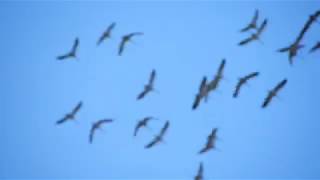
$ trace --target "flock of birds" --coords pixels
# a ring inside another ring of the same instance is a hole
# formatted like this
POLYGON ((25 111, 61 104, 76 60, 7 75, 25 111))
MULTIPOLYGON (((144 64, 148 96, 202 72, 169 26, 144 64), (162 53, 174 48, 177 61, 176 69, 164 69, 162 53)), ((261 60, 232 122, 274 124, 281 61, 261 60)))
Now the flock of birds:
MULTIPOLYGON (((223 78, 223 71, 227 60, 223 59, 214 77, 211 81, 208 81, 206 75, 202 80, 198 92, 192 105, 193 110, 197 109, 203 99, 207 102, 210 92, 215 91, 218 87, 220 82, 223 78)), ((297 38, 287 47, 279 49, 278 52, 284 53, 284 52, 288 53, 289 62, 292 66, 293 62, 293 59, 304 46, 301 42, 313 23, 317 22, 317 19, 320 15, 320 9, 310 16, 300 32, 297 38)), ((242 32, 246 32, 253 31, 249 37, 239 42, 238 45, 243 46, 255 41, 261 41, 261 36, 268 24, 268 20, 264 19, 260 26, 259 24, 258 26, 259 12, 257 9, 250 23, 239 31, 242 32)), ((280 90, 285 87, 288 81, 287 79, 282 79, 273 89, 269 91, 261 106, 262 108, 266 108, 270 103, 274 97, 276 97, 280 90)), ((137 100, 141 100, 148 94, 151 92, 157 92, 154 87, 154 83, 156 76, 156 70, 153 69, 150 75, 148 83, 144 87, 141 93, 138 93, 137 100)), ((217 133, 218 129, 214 127, 207 138, 207 141, 204 146, 198 153, 202 154, 216 148, 217 133)), ((166 121, 162 128, 160 130, 159 134, 154 137, 145 147, 147 149, 151 148, 160 143, 163 142, 163 138, 167 131, 170 125, 170 121, 166 121)), ((250 80, 259 76, 259 72, 253 72, 240 78, 237 83, 233 94, 234 99, 238 97, 242 86, 250 80)), ((123 36, 119 45, 118 52, 119 57, 123 54, 125 48, 134 36, 139 36, 144 34, 140 32, 133 32, 123 36)), ((61 61, 75 59, 77 58, 77 49, 79 45, 79 39, 76 38, 70 51, 56 58, 61 61)), ((113 119, 102 119, 93 123, 89 134, 89 143, 93 142, 95 132, 105 124, 112 123, 113 119)), ((57 126, 69 121, 75 120, 76 113, 82 108, 83 103, 80 101, 72 111, 56 122, 57 126)), ((133 135, 137 136, 139 130, 144 127, 148 126, 149 121, 157 118, 149 116, 139 120, 135 127, 133 135)), ((111 34, 117 23, 112 23, 100 37, 97 42, 97 46, 112 36, 111 34)), ((203 180, 203 164, 201 161, 197 174, 194 178, 196 180, 203 180)), ((320 49, 320 40, 310 49, 310 53, 320 49)))

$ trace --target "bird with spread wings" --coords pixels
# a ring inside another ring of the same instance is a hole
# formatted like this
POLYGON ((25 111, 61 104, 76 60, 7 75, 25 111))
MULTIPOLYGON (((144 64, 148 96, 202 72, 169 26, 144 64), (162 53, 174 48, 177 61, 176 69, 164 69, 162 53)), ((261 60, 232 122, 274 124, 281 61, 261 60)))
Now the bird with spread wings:
POLYGON ((261 107, 264 108, 266 108, 270 103, 275 96, 277 96, 278 92, 287 84, 287 79, 285 79, 280 82, 270 91, 269 92, 266 98, 265 98, 261 107))
POLYGON ((257 29, 257 23, 259 15, 259 10, 255 10, 255 13, 251 21, 247 26, 240 30, 240 32, 246 32, 252 29, 257 29))
POLYGON ((72 48, 69 52, 63 55, 57 57, 57 60, 64 60, 69 59, 76 58, 77 54, 76 55, 79 44, 79 38, 76 38, 74 41, 72 48))
POLYGON ((249 80, 254 78, 258 76, 259 74, 259 72, 255 72, 251 73, 243 77, 239 78, 239 80, 237 84, 234 92, 233 95, 234 98, 237 98, 240 92, 241 87, 249 81, 249 80))
POLYGON ((148 116, 139 121, 138 122, 135 127, 134 132, 134 136, 137 136, 139 129, 141 129, 143 127, 147 127, 150 120, 156 119, 155 118, 151 116, 148 116))
POLYGON ((121 56, 127 43, 131 41, 131 39, 135 36, 143 35, 143 33, 141 32, 133 32, 135 33, 131 33, 123 36, 119 46, 118 55, 121 56))
POLYGON ((100 45, 102 42, 111 37, 111 33, 115 27, 116 25, 116 24, 114 21, 113 23, 108 26, 108 27, 103 33, 100 37, 97 42, 97 45, 100 45))
POLYGON ((155 91, 154 87, 154 83, 156 76, 156 70, 153 69, 150 75, 149 79, 148 84, 147 83, 144 87, 144 89, 139 95, 138 93, 137 100, 141 100, 143 98, 150 92, 155 91))
POLYGON ((216 128, 214 128, 211 133, 207 138, 207 142, 203 148, 199 151, 199 154, 202 154, 208 152, 210 150, 215 148, 215 144, 217 139, 217 134, 216 136, 218 129, 216 128))
POLYGON ((80 101, 72 111, 72 112, 65 115, 63 119, 62 117, 62 119, 57 121, 56 124, 59 125, 66 122, 67 121, 76 119, 75 118, 75 116, 79 110, 80 110, 82 106, 82 102, 80 101))
POLYGON ((262 23, 260 27, 258 28, 257 32, 251 34, 251 36, 245 39, 238 43, 240 44, 237 45, 241 46, 245 45, 253 41, 260 40, 260 37, 262 33, 266 28, 268 21, 266 18, 262 23))
POLYGON ((102 119, 104 120, 100 120, 98 121, 93 123, 90 131, 89 138, 89 143, 92 144, 94 136, 94 135, 96 131, 97 130, 101 128, 103 124, 110 123, 114 121, 111 119, 102 119))
POLYGON ((194 178, 194 180, 203 180, 203 170, 204 172, 203 167, 203 163, 201 162, 199 166, 197 174, 194 178))
POLYGON ((155 136, 153 140, 148 144, 144 147, 147 149, 154 147, 155 145, 163 141, 163 137, 167 131, 169 127, 169 121, 166 121, 165 125, 164 125, 159 134, 155 136))

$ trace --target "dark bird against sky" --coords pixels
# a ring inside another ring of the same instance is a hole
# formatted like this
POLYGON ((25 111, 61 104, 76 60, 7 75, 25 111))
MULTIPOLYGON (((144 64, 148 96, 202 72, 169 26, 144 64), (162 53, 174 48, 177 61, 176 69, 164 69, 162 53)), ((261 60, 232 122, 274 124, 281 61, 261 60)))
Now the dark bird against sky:
POLYGON ((148 85, 147 83, 144 87, 144 90, 137 96, 137 100, 141 100, 143 98, 150 92, 155 91, 154 87, 154 83, 156 76, 156 71, 153 69, 150 75, 148 85))
POLYGON ((287 79, 285 79, 283 80, 276 85, 275 88, 270 91, 269 92, 263 103, 261 107, 264 108, 266 108, 270 103, 275 96, 277 96, 278 92, 286 85, 287 81, 287 79))
POLYGON ((121 41, 119 47, 118 55, 121 56, 127 43, 131 41, 131 39, 135 36, 143 35, 143 33, 141 32, 133 32, 135 33, 131 33, 123 36, 121 41))
POLYGON ((258 29, 256 33, 252 33, 251 36, 246 39, 245 39, 238 44, 240 46, 242 46, 248 44, 250 42, 260 40, 260 37, 262 33, 265 29, 267 25, 267 21, 268 22, 266 18, 258 29))
POLYGON ((199 89, 198 94, 197 94, 193 104, 192 109, 195 110, 199 105, 202 99, 203 98, 207 97, 208 91, 208 87, 206 83, 207 79, 208 78, 204 77, 203 78, 200 85, 199 89))
POLYGON ((238 97, 238 96, 240 92, 241 87, 249 81, 249 80, 254 78, 258 76, 259 74, 259 72, 255 72, 251 73, 245 76, 240 78, 237 84, 234 92, 233 95, 234 98, 238 97))
POLYGON ((104 120, 100 120, 96 122, 94 122, 91 128, 89 136, 89 143, 91 144, 93 141, 94 135, 96 131, 96 130, 100 129, 103 124, 110 123, 114 121, 111 119, 102 119, 104 120))
POLYGON ((251 21, 247 26, 242 29, 241 28, 241 32, 246 32, 252 29, 257 29, 257 23, 259 15, 259 10, 255 10, 255 13, 251 21))
POLYGON ((158 136, 157 134, 152 141, 144 147, 147 149, 148 149, 163 141, 163 136, 164 136, 166 132, 169 127, 169 121, 166 121, 166 122, 162 129, 161 130, 161 131, 158 136))
POLYGON ((202 154, 208 152, 210 150, 215 148, 215 144, 217 139, 217 134, 216 136, 218 129, 216 128, 214 128, 211 133, 207 138, 207 142, 203 148, 199 151, 199 154, 202 154))
POLYGON ((76 58, 77 54, 76 56, 78 45, 79 47, 79 40, 77 37, 74 41, 72 48, 73 49, 69 50, 71 51, 63 55, 57 57, 57 60, 64 60, 74 58, 76 58))
POLYGON ((108 26, 108 27, 103 33, 100 37, 97 42, 97 45, 99 45, 105 40, 111 37, 111 33, 114 28, 116 25, 116 24, 114 21, 113 23, 108 26))
POLYGON ((137 134, 140 128, 145 127, 147 127, 150 120, 155 119, 154 117, 149 116, 147 117, 146 117, 139 121, 135 127, 134 132, 134 136, 137 136, 137 134))
POLYGON ((55 123, 58 125, 59 125, 69 120, 74 120, 75 118, 76 113, 80 110, 82 106, 82 103, 81 100, 73 110, 72 112, 65 115, 65 117, 55 123))

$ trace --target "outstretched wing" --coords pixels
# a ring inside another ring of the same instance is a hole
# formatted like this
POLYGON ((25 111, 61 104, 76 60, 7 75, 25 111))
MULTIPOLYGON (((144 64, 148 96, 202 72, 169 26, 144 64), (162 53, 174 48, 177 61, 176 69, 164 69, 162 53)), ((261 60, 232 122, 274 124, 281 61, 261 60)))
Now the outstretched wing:
POLYGON ((131 38, 134 36, 139 36, 145 34, 141 32, 134 32, 127 35, 130 39, 131 38))
POLYGON ((127 41, 125 39, 121 39, 123 40, 121 41, 119 46, 118 55, 121 56, 123 52, 125 45, 127 41))
POLYGON ((169 127, 169 123, 170 125, 169 121, 166 121, 166 122, 164 126, 161 130, 160 134, 158 135, 161 137, 163 137, 169 127))
POLYGON ((317 42, 310 50, 309 52, 311 53, 319 49, 320 49, 320 42, 317 42))
POLYGON ((71 114, 74 115, 81 109, 82 105, 82 101, 81 100, 73 110, 71 114))
POLYGON ((107 30, 103 33, 97 42, 97 45, 99 45, 107 38, 111 36, 111 33, 114 28, 116 24, 114 21, 112 24, 108 26, 107 30))
POLYGON ((146 95, 147 93, 148 95, 149 90, 145 88, 137 97, 137 100, 139 100, 143 99, 146 95))
POLYGON ((263 103, 261 107, 264 108, 266 108, 269 104, 271 101, 273 97, 273 94, 270 92, 269 92, 263 103))
POLYGON ((259 12, 260 11, 256 10, 254 16, 251 21, 247 26, 240 30, 241 32, 245 32, 251 29, 257 28, 256 27, 257 21, 259 16, 259 12))
POLYGON ((264 19, 263 23, 262 23, 257 32, 257 35, 260 36, 261 34, 266 28, 268 20, 266 19, 264 19))
POLYGON ((134 132, 134 136, 137 136, 137 134, 139 130, 142 126, 141 120, 140 123, 139 121, 135 127, 134 132))
POLYGON ((89 143, 92 144, 94 136, 95 131, 95 127, 93 125, 90 131, 89 138, 89 143))
POLYGON ((226 61, 227 60, 223 59, 220 64, 219 68, 218 69, 217 76, 222 77, 223 72, 226 62, 226 61))
POLYGON ((283 80, 277 84, 275 88, 274 87, 274 92, 277 93, 279 92, 277 91, 279 91, 286 85, 287 81, 287 79, 285 79, 283 80))
POLYGON ((276 51, 283 53, 283 52, 287 52, 291 49, 291 45, 290 47, 287 47, 279 49, 276 51))
POLYGON ((71 54, 75 55, 78 47, 79 45, 79 38, 76 38, 74 41, 73 48, 72 46, 71 54))
POLYGON ((148 149, 154 146, 160 142, 160 139, 157 137, 155 137, 150 143, 145 146, 146 149, 148 149))
POLYGON ((64 60, 70 57, 71 57, 69 52, 68 54, 62 55, 57 57, 57 60, 64 60))
POLYGON ((207 146, 206 146, 200 150, 199 153, 200 154, 206 153, 207 152, 211 149, 213 149, 211 147, 207 146))
POLYGON ((240 79, 237 84, 235 88, 235 90, 233 94, 233 97, 236 98, 238 97, 241 87, 243 84, 243 83, 242 79, 240 79))
POLYGON ((67 121, 68 119, 69 118, 66 117, 62 118, 62 119, 57 121, 56 124, 59 125, 67 121))
POLYGON ((247 38, 238 43, 239 46, 241 46, 245 45, 254 40, 252 37, 253 36, 251 36, 247 38))
POLYGON ((192 107, 193 111, 194 110, 199 106, 201 99, 201 95, 199 94, 197 94, 193 104, 192 107))
POLYGON ((152 87, 156 76, 156 71, 154 70, 153 69, 150 75, 149 82, 150 87, 151 85, 152 87))

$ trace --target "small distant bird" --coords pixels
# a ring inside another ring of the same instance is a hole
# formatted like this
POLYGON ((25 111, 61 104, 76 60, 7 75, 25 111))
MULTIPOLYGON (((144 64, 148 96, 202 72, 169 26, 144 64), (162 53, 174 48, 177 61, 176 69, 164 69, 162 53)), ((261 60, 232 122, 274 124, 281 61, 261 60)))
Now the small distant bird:
POLYGON ((102 119, 104 120, 100 120, 94 123, 93 124, 90 131, 89 138, 89 143, 92 144, 94 136, 95 131, 101 128, 102 125, 104 124, 113 122, 113 120, 111 119, 102 119))
POLYGON ((154 117, 149 116, 147 117, 146 117, 139 121, 135 127, 134 132, 134 136, 137 136, 137 134, 140 128, 144 127, 148 127, 147 126, 150 120, 155 119, 154 117))
POLYGON ((263 103, 261 107, 264 108, 266 108, 270 103, 273 98, 273 97, 277 96, 278 92, 286 85, 287 81, 287 79, 285 79, 283 80, 277 84, 275 88, 270 91, 269 92, 263 103))
POLYGON ((293 63, 293 59, 296 55, 297 57, 298 50, 304 47, 304 45, 299 44, 296 42, 292 44, 288 47, 282 48, 277 51, 281 53, 288 52, 288 57, 290 65, 294 64, 293 63))
POLYGON ((199 168, 197 174, 194 178, 194 180, 203 180, 203 163, 201 162, 199 166, 199 168))
POLYGON ((320 49, 320 41, 318 42, 311 48, 309 52, 311 53, 315 51, 320 49))
POLYGON ((147 83, 144 87, 144 90, 137 96, 137 100, 140 100, 145 97, 148 93, 153 91, 155 90, 154 87, 154 83, 156 76, 156 71, 153 69, 150 75, 149 81, 148 84, 147 83))
POLYGON ((161 130, 162 131, 158 134, 160 135, 155 136, 155 137, 150 143, 145 146, 146 149, 148 149, 163 141, 163 136, 164 136, 166 132, 169 127, 169 121, 168 122, 167 120, 165 124, 161 130))
POLYGON ((69 120, 74 120, 75 118, 76 113, 80 110, 82 106, 82 103, 81 100, 73 110, 72 112, 65 115, 65 117, 55 123, 58 125, 59 125, 69 120))
POLYGON ((208 87, 206 83, 207 79, 208 78, 204 77, 203 78, 200 85, 198 94, 197 94, 193 104, 192 109, 195 110, 199 105, 203 97, 207 97, 207 95, 209 91, 208 92, 208 87))
POLYGON ((72 58, 76 58, 77 49, 79 45, 79 40, 77 37, 74 41, 72 49, 70 50, 71 51, 63 55, 57 57, 57 60, 64 60, 72 58))
POLYGON ((123 52, 125 45, 129 42, 130 42, 132 37, 140 35, 144 35, 143 34, 142 32, 133 32, 135 33, 131 33, 123 36, 120 44, 119 47, 118 55, 121 56, 123 52))
POLYGON ((204 148, 199 151, 199 154, 202 154, 208 152, 210 150, 215 148, 215 143, 217 139, 217 130, 219 129, 215 128, 214 128, 211 133, 207 138, 207 142, 204 148))
POLYGON ((250 30, 251 29, 257 29, 257 23, 259 15, 259 11, 257 10, 255 10, 255 13, 251 21, 247 26, 242 29, 241 28, 241 32, 246 32, 250 30))
POLYGON ((240 78, 236 86, 233 96, 235 98, 237 98, 240 92, 240 90, 242 86, 243 85, 247 83, 247 81, 256 77, 259 75, 259 72, 254 72, 252 73, 251 73, 245 76, 240 78))
POLYGON ((105 40, 111 37, 111 33, 114 28, 116 25, 116 24, 114 21, 113 23, 108 26, 108 27, 103 33, 100 37, 97 42, 97 45, 99 45, 105 40))
POLYGON ((262 33, 265 29, 267 25, 267 21, 268 22, 266 18, 258 29, 256 33, 251 34, 251 36, 246 39, 245 39, 238 44, 240 46, 242 46, 248 44, 248 43, 253 41, 260 40, 260 37, 262 33))

